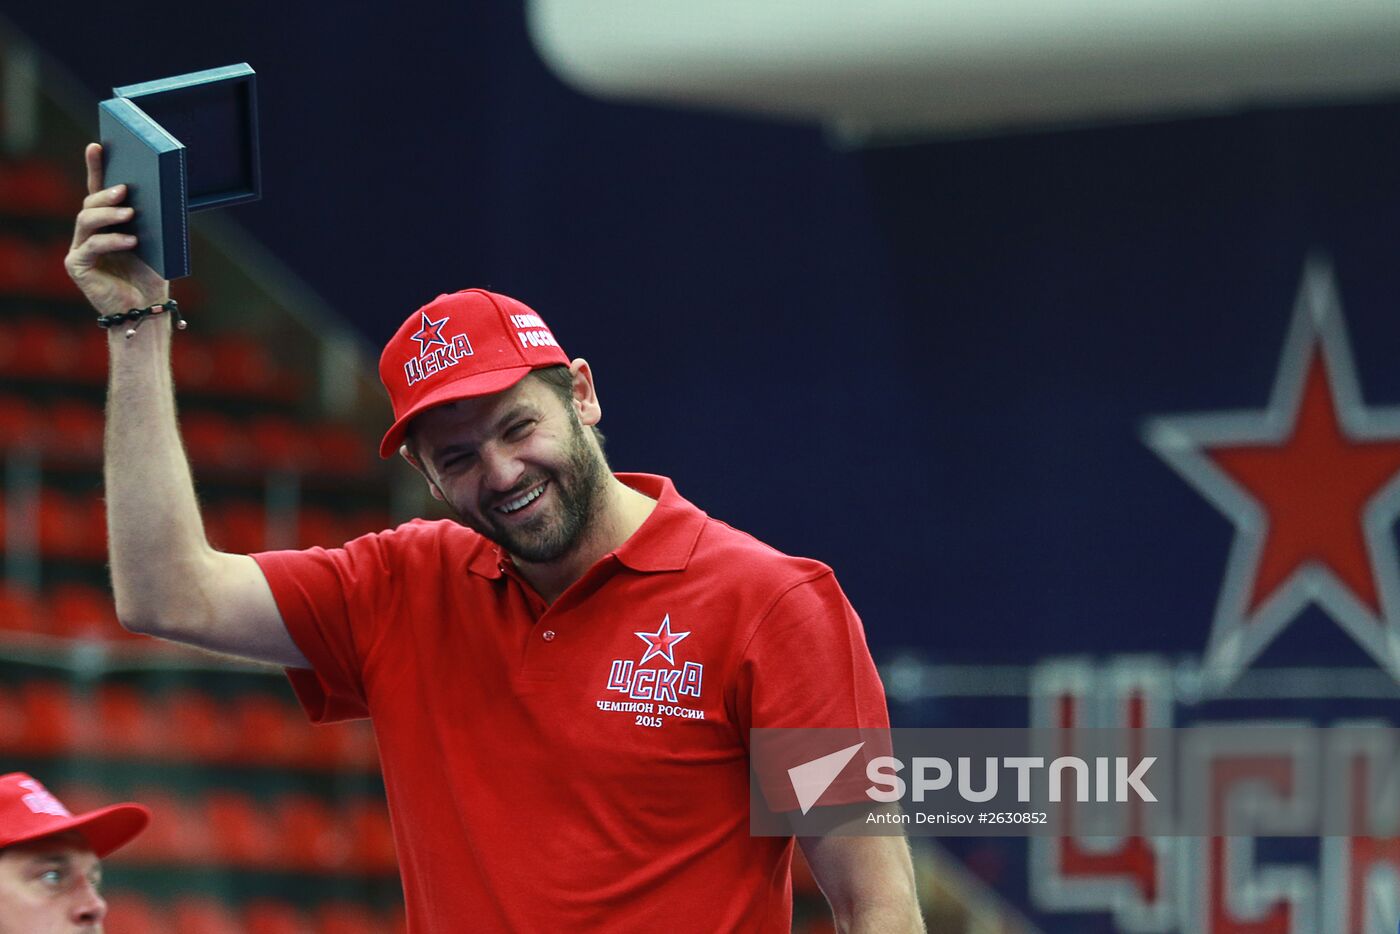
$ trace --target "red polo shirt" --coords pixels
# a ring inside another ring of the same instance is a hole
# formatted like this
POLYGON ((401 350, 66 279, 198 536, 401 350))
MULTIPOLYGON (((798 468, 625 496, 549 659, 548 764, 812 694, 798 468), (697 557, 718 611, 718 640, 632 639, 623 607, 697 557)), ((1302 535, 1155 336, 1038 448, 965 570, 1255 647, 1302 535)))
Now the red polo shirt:
POLYGON ((349 542, 341 549, 257 554, 291 636, 315 669, 289 671, 296 693, 315 722, 370 716, 375 724, 412 932, 455 934, 462 931, 789 932, 791 839, 749 835, 748 730, 753 727, 887 727, 885 698, 860 623, 827 566, 787 556, 702 513, 659 476, 618 475, 659 504, 638 531, 548 606, 514 571, 497 546, 453 521, 418 521, 349 542))

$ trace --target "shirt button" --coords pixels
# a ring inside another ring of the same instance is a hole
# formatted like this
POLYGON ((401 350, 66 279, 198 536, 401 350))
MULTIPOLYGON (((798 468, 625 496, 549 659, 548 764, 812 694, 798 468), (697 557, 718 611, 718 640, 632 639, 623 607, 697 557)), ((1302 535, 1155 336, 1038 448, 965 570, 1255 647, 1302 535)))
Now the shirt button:
POLYGON ((555 631, 551 630, 547 630, 542 633, 542 638, 547 642, 555 640, 556 635, 555 631))

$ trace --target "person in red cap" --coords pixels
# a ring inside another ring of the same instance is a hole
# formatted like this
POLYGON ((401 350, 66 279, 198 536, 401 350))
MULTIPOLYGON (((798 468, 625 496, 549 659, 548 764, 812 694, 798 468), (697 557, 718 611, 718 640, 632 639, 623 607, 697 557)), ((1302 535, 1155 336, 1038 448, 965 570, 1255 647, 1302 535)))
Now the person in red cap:
POLYGON ((113 805, 75 816, 39 782, 26 773, 16 772, 0 776, 0 934, 100 934, 108 908, 100 892, 102 877, 100 860, 135 838, 149 822, 150 812, 140 804, 128 803, 113 805))
MULTIPOLYGON (((369 716, 375 725, 411 928, 416 934, 533 931, 789 932, 793 836, 755 834, 750 827, 750 731, 760 728, 888 728, 885 697, 858 618, 825 564, 787 556, 705 515, 663 477, 610 471, 596 430, 603 413, 589 364, 567 356, 539 314, 513 298, 475 288, 440 296, 409 316, 385 346, 378 368, 395 413, 380 455, 402 455, 459 521, 415 521, 332 548, 240 555, 218 552, 206 539, 175 416, 168 285, 131 253, 135 238, 105 229, 132 217, 121 185, 103 189, 100 146, 87 150, 89 189, 65 266, 111 331, 105 470, 111 568, 118 616, 128 629, 285 666, 305 710, 318 722, 369 716)), ((802 838, 801 845, 842 931, 893 934, 922 930, 907 842, 901 837, 828 835, 802 838)), ((863 758, 847 756, 848 770, 800 808, 858 802, 865 786, 863 758)), ((768 807, 792 813, 798 805, 783 776, 762 786, 768 807)))

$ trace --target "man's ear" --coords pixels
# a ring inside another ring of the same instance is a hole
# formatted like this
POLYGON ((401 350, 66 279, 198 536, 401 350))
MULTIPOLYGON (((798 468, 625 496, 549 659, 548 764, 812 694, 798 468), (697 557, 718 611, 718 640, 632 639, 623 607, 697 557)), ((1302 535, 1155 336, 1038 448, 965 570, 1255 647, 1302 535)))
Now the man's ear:
POLYGON ((572 377, 572 401, 580 422, 584 426, 595 426, 601 419, 601 407, 589 365, 584 358, 575 358, 569 366, 572 377))
POLYGON ((440 501, 445 501, 445 497, 437 483, 428 472, 423 464, 409 447, 407 443, 400 445, 399 452, 400 456, 423 477, 426 482, 432 497, 440 501))

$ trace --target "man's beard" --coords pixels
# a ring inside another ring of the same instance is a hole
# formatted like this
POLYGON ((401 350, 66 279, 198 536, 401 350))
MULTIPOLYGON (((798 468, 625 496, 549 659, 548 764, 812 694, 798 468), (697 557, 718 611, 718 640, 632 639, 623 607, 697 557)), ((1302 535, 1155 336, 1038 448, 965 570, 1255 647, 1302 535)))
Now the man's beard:
POLYGON ((608 473, 605 462, 588 444, 583 427, 571 411, 572 428, 562 470, 552 470, 525 478, 509 493, 493 498, 496 504, 510 500, 546 481, 554 494, 555 504, 552 512, 543 512, 522 524, 505 527, 497 523, 491 508, 484 510, 478 519, 451 503, 459 521, 496 543, 521 560, 533 563, 544 563, 557 560, 569 553, 586 533, 600 505, 600 498, 605 489, 608 473))

